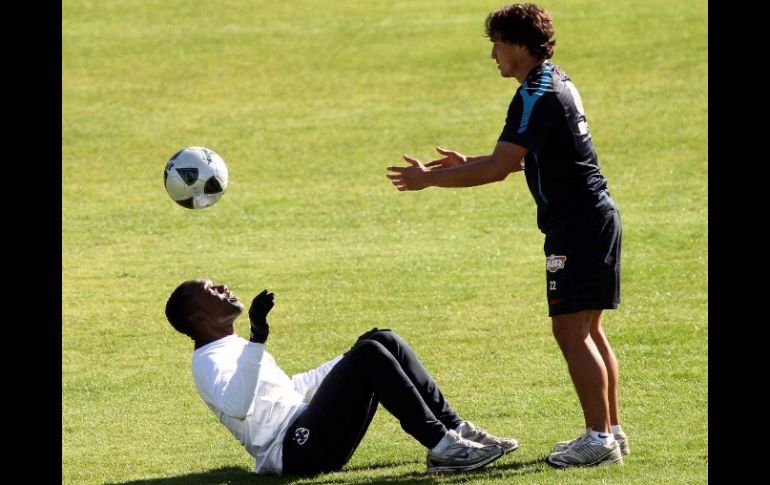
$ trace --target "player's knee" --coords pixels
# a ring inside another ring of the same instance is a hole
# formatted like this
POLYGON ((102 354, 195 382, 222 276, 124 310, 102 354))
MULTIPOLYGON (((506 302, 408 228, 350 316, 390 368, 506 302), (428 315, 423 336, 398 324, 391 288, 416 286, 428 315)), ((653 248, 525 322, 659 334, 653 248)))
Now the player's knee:
POLYGON ((405 352, 412 352, 411 348, 403 338, 399 336, 396 332, 389 329, 384 329, 372 335, 372 339, 380 343, 394 356, 401 356, 405 352))
POLYGON ((386 346, 379 342, 374 340, 369 340, 361 343, 362 351, 360 362, 361 367, 367 372, 373 372, 378 373, 385 367, 394 365, 398 365, 395 361, 393 354, 386 346))
POLYGON ((378 356, 389 354, 388 350, 380 342, 369 339, 358 343, 350 352, 356 358, 360 360, 371 360, 372 357, 376 358, 378 356))
POLYGON ((376 341, 388 347, 389 345, 402 343, 403 341, 399 335, 395 332, 389 329, 380 329, 369 337, 369 339, 376 341))

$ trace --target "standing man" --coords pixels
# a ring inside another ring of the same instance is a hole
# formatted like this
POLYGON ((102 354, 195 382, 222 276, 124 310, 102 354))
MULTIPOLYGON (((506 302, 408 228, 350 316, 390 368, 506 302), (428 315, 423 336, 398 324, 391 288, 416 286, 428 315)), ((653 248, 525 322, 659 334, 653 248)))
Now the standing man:
POLYGON ((551 16, 542 8, 533 4, 513 4, 490 13, 486 20, 486 33, 493 45, 491 54, 502 76, 515 78, 520 84, 509 106, 505 125, 492 154, 471 156, 439 147, 435 148, 443 157, 425 164, 404 154, 409 166, 388 168, 388 178, 399 191, 421 190, 427 187, 467 187, 502 181, 512 172, 524 171, 527 183, 537 205, 537 225, 545 235, 546 291, 553 333, 565 359, 584 414, 586 430, 579 438, 558 443, 546 462, 560 468, 622 462, 622 454, 629 454, 627 438, 621 429, 618 414, 618 363, 602 328, 603 309, 616 309, 619 302, 621 235, 621 222, 615 203, 610 197, 591 139, 580 95, 568 76, 560 67, 550 62, 555 43, 551 16))
POLYGON ((269 334, 267 316, 274 304, 274 295, 264 290, 253 299, 249 309, 250 335, 248 341, 235 333, 234 322, 244 309, 243 305, 227 286, 202 279, 183 282, 173 292, 166 303, 166 316, 173 328, 193 339, 192 372, 198 393, 211 410, 255 459, 255 472, 261 474, 314 474, 341 469, 350 459, 363 438, 380 403, 399 420, 402 428, 427 448, 427 471, 436 473, 459 472, 479 469, 520 446, 514 438, 498 438, 460 417, 445 399, 440 389, 410 346, 392 330, 375 328, 361 335, 349 351, 311 370, 288 377, 264 346, 269 334))

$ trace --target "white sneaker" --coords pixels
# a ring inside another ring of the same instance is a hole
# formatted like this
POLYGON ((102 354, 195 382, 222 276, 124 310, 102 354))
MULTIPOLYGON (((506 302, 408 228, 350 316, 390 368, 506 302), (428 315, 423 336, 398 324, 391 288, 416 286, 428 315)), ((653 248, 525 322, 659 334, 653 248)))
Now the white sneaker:
POLYGON ((579 438, 568 448, 564 451, 552 453, 546 458, 547 463, 552 466, 559 468, 563 468, 609 464, 622 464, 623 462, 618 441, 613 441, 610 445, 606 445, 602 442, 592 437, 588 431, 584 435, 579 438))
POLYGON ((476 426, 472 423, 468 421, 463 421, 459 427, 455 429, 461 437, 484 445, 493 444, 500 446, 504 450, 505 454, 514 451, 519 448, 519 442, 513 438, 500 438, 490 434, 482 428, 476 426))
POLYGON ((574 444, 586 436, 590 432, 587 429, 583 434, 571 440, 563 441, 556 443, 553 448, 552 453, 562 452, 567 450, 574 444))
POLYGON ((440 452, 427 451, 427 471, 433 473, 446 473, 468 471, 480 468, 502 456, 504 452, 500 446, 494 444, 484 445, 463 438, 453 430, 448 430, 448 437, 453 442, 440 452))
MULTIPOLYGON (((623 431, 614 434, 614 438, 618 443, 622 455, 630 455, 630 448, 628 443, 628 439, 626 435, 623 431)), ((580 436, 571 440, 559 442, 554 445, 553 452, 561 452, 565 451, 570 447, 577 441, 585 435, 580 436)))

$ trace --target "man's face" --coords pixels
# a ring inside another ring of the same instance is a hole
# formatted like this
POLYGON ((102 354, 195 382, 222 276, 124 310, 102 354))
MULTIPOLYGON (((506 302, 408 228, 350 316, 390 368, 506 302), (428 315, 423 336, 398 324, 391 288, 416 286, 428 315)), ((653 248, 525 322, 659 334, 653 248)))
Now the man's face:
POLYGON ((500 72, 503 77, 514 77, 520 66, 525 58, 526 49, 523 45, 506 43, 498 37, 493 37, 491 40, 493 44, 491 56, 497 63, 500 72))
POLYGON ((211 280, 197 280, 192 284, 188 290, 189 302, 191 307, 197 311, 202 312, 206 315, 208 321, 215 322, 231 322, 242 312, 244 307, 238 298, 231 292, 227 286, 223 284, 219 285, 214 284, 211 280))

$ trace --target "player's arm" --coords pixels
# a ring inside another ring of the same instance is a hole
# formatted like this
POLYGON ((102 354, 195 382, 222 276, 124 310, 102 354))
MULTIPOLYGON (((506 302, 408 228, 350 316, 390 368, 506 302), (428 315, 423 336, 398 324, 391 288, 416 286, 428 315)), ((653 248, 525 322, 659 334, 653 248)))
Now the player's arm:
POLYGON ((430 170, 420 161, 404 154, 404 159, 411 165, 406 167, 388 167, 388 171, 393 172, 387 175, 395 187, 400 191, 417 190, 432 186, 443 187, 470 187, 504 180, 510 173, 522 170, 521 162, 529 149, 513 143, 499 141, 491 155, 474 158, 473 163, 465 163, 455 166, 430 170))
POLYGON ((243 352, 237 356, 217 357, 217 362, 199 362, 193 365, 193 375, 198 389, 204 401, 213 405, 227 415, 235 419, 242 420, 246 419, 253 402, 255 392, 259 377, 264 349, 264 345, 251 342, 245 346, 243 352))
POLYGON ((225 367, 230 371, 223 371, 214 378, 214 394, 213 399, 216 406, 226 414, 236 419, 243 420, 245 419, 251 407, 255 390, 257 385, 265 343, 269 333, 269 326, 267 320, 267 315, 274 306, 274 294, 269 292, 265 289, 254 298, 249 309, 250 331, 249 343, 244 349, 243 353, 237 357, 237 361, 235 365, 225 367))

